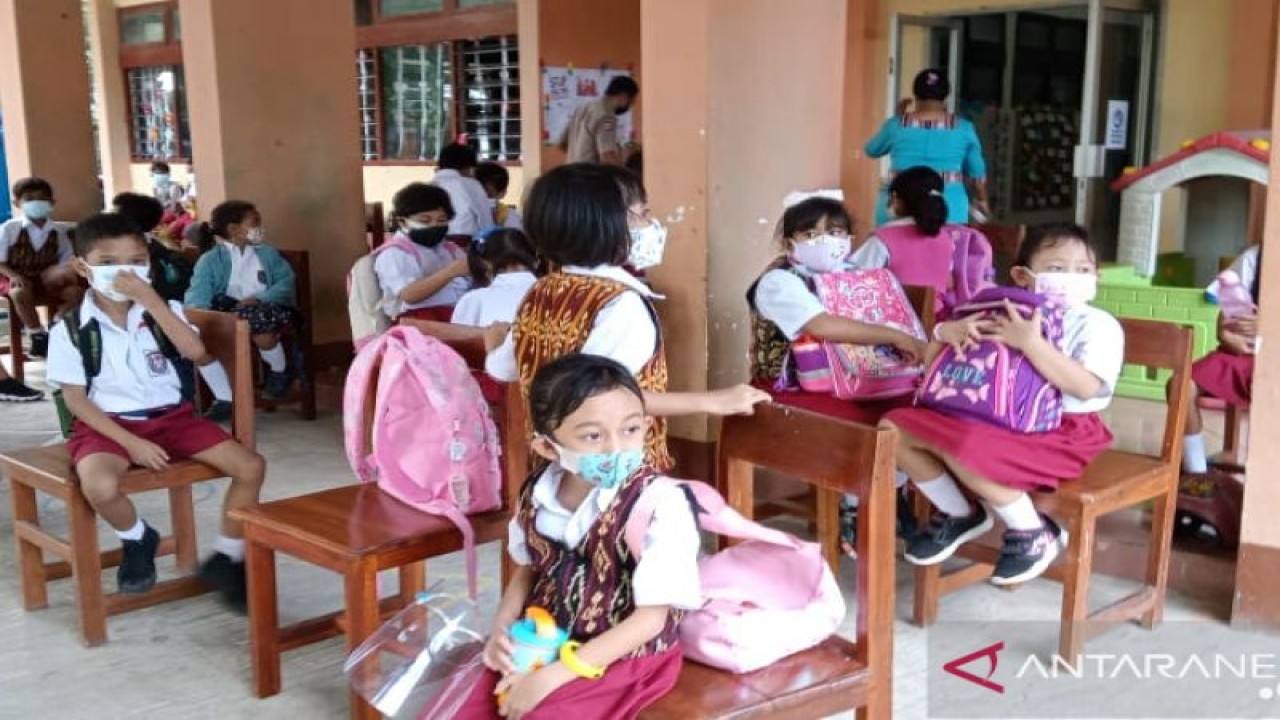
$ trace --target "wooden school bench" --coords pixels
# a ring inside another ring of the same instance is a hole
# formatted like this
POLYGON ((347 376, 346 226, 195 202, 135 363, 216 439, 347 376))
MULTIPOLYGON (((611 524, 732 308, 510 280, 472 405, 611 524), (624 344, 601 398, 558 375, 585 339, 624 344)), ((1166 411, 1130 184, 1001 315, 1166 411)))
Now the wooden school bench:
MULTIPOLYGON (((100 552, 95 513, 81 491, 65 444, 16 450, 0 456, 0 464, 7 472, 10 484, 18 565, 21 575, 24 609, 31 611, 48 606, 47 582, 68 577, 74 578, 82 640, 89 647, 107 641, 106 617, 207 592, 206 584, 194 574, 160 582, 151 590, 140 594, 102 593, 102 569, 120 565, 121 549, 100 552), (63 540, 41 527, 35 491, 39 490, 61 500, 68 507, 69 537, 63 540), (60 558, 60 562, 45 563, 45 552, 60 558)), ((173 463, 164 472, 135 467, 121 480, 120 491, 130 494, 166 488, 168 492, 173 534, 161 540, 158 555, 174 555, 178 570, 193 574, 198 567, 192 484, 223 477, 211 467, 190 460, 173 463)), ((255 449, 250 341, 247 322, 226 314, 208 311, 186 310, 187 318, 197 327, 207 350, 221 361, 231 379, 233 391, 233 435, 246 448, 255 449)))

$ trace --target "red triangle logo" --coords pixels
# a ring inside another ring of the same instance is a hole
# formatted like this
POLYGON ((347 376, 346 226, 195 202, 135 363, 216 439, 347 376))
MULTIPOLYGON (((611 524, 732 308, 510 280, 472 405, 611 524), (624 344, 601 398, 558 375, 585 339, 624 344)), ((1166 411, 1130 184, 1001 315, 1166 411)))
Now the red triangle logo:
POLYGON ((996 673, 998 662, 998 652, 1004 649, 1004 643, 1001 641, 971 653, 955 659, 943 665, 945 671, 967 681, 1001 694, 1005 692, 1004 686, 989 679, 996 673), (985 657, 989 663, 989 667, 984 676, 975 675, 962 667, 985 657))

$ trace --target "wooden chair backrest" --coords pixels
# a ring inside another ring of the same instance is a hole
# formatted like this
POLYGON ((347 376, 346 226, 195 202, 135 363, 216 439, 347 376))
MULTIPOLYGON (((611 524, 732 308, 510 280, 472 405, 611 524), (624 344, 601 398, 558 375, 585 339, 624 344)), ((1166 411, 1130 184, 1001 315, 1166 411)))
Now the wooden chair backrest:
POLYGON ((227 372, 232 388, 233 410, 232 424, 234 437, 243 445, 251 450, 256 448, 255 408, 251 342, 248 322, 228 313, 194 309, 185 309, 189 321, 198 328, 203 343, 208 353, 218 360, 227 372))
POLYGON ((917 315, 921 320, 925 330, 926 340, 931 339, 936 320, 935 310, 936 306, 936 292, 933 287, 919 286, 903 286, 906 295, 917 315))
POLYGON ((1026 234, 1026 225, 980 224, 975 227, 986 236, 992 247, 993 259, 997 272, 997 283, 1002 284, 1008 284, 1010 280, 1008 273, 1016 259, 1018 253, 1026 234))
POLYGON ((385 239, 385 219, 383 207, 383 203, 379 202, 365 203, 365 217, 367 237, 371 250, 381 245, 385 239))
POLYGON ((1118 318, 1123 328, 1125 337, 1124 363, 1154 369, 1172 370, 1173 374, 1161 447, 1160 459, 1165 463, 1180 464, 1181 442, 1184 431, 1186 410, 1190 399, 1190 375, 1192 360, 1191 352, 1194 332, 1191 328, 1167 322, 1128 318, 1118 318))
POLYGON ((312 293, 310 273, 309 252, 305 250, 291 250, 279 249, 280 253, 295 273, 295 292, 297 307, 303 319, 299 333, 309 347, 314 323, 314 315, 312 309, 312 293))

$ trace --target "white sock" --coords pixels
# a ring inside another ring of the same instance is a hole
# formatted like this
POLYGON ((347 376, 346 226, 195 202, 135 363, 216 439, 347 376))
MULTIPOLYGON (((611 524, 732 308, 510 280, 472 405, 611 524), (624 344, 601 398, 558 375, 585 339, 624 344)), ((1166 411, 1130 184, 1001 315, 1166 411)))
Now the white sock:
POLYGON ((1043 523, 1029 496, 1024 493, 1020 498, 1004 506, 994 506, 994 510, 1010 530, 1035 530, 1042 527, 1043 523))
POLYGON ((267 364, 273 373, 281 373, 285 371, 286 367, 286 359, 282 343, 277 343, 275 347, 269 350, 260 349, 259 351, 262 358, 267 364))
POLYGON ((116 530, 117 536, 123 540, 136 541, 142 539, 145 532, 146 527, 145 523, 139 516, 134 525, 125 531, 116 530))
POLYGON ((232 401, 232 391, 229 378, 225 369, 220 362, 214 361, 208 364, 199 367, 200 374, 212 392, 216 400, 228 402, 232 401))
POLYGON ((972 511, 972 507, 954 479, 947 472, 929 481, 917 482, 916 486, 925 496, 935 508, 947 515, 954 517, 961 517, 968 516, 972 511))
POLYGON ((236 562, 242 562, 244 558, 244 540, 239 538, 231 538, 221 535, 216 537, 214 544, 214 550, 227 556, 232 560, 236 562))
POLYGON ((859 497, 854 494, 848 493, 843 495, 843 499, 848 507, 856 508, 859 504, 859 497))
POLYGON ((905 472, 899 470, 896 472, 895 479, 895 489, 900 489, 909 482, 910 478, 905 472))
POLYGON ((1206 473, 1208 469, 1204 438, 1202 433, 1184 435, 1182 470, 1187 473, 1198 474, 1206 473))

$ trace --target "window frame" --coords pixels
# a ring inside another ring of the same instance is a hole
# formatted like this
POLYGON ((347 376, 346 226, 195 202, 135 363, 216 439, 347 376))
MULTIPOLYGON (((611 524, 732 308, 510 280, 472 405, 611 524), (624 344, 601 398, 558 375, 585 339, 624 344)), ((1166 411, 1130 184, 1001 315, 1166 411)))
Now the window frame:
MULTIPOLYGON (((164 17, 165 38, 163 42, 127 45, 119 42, 119 66, 125 93, 126 120, 128 124, 130 162, 136 164, 156 162, 189 163, 191 159, 180 155, 166 158, 150 158, 137 155, 134 140, 136 133, 133 110, 134 100, 129 75, 131 70, 154 67, 172 66, 182 69, 184 65, 180 40, 174 37, 175 18, 178 12, 178 0, 164 0, 150 3, 117 9, 117 33, 122 39, 125 20, 131 16, 151 13, 159 9, 163 11, 164 17)), ((183 146, 183 138, 179 122, 176 146, 180 151, 183 146)))

